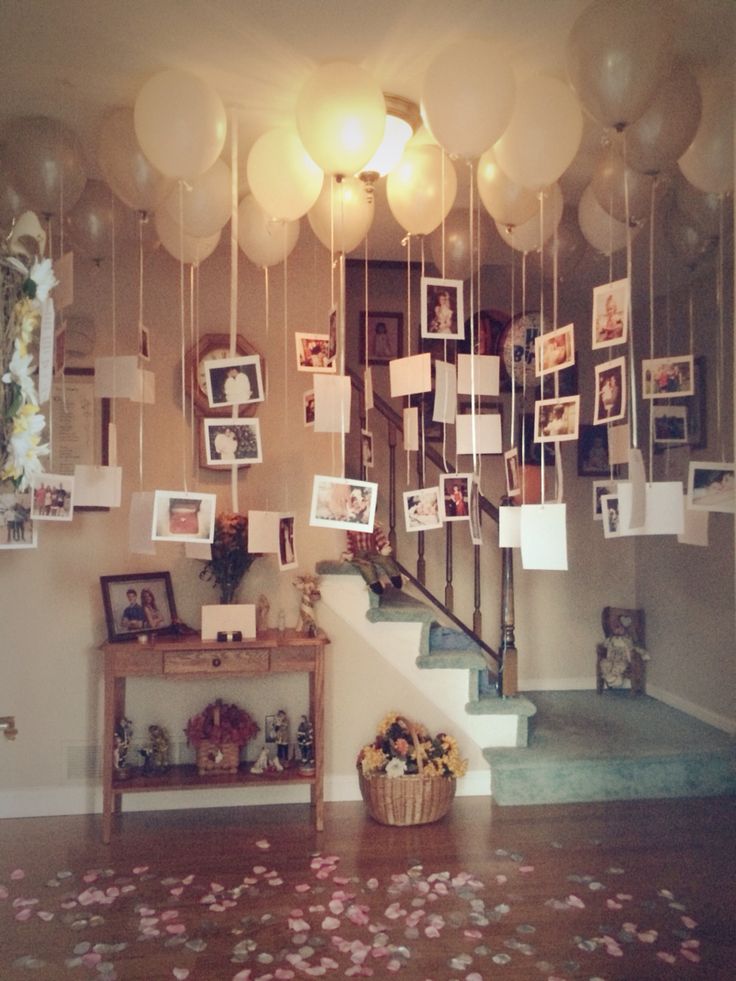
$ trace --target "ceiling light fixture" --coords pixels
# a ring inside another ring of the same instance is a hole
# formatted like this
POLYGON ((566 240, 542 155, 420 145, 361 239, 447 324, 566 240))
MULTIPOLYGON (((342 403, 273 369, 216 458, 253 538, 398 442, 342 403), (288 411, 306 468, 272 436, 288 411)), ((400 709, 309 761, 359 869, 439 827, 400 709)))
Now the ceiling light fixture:
POLYGON ((367 191, 371 194, 376 181, 390 172, 398 164, 407 143, 419 127, 420 115, 417 105, 404 97, 389 94, 384 96, 386 105, 386 125, 383 139, 377 151, 371 159, 362 169, 359 176, 366 185, 367 191))

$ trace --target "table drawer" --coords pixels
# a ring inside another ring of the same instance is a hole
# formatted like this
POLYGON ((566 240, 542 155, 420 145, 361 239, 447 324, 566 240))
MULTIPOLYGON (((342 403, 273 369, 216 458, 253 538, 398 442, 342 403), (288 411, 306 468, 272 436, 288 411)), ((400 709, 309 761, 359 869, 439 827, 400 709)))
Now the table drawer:
POLYGON ((202 674, 206 673, 219 674, 255 674, 269 672, 269 650, 240 650, 224 649, 181 652, 165 652, 164 657, 163 673, 170 675, 202 674))
POLYGON ((162 671, 162 656, 160 652, 156 652, 145 646, 131 645, 128 650, 118 650, 112 655, 112 670, 115 677, 160 675, 162 671))

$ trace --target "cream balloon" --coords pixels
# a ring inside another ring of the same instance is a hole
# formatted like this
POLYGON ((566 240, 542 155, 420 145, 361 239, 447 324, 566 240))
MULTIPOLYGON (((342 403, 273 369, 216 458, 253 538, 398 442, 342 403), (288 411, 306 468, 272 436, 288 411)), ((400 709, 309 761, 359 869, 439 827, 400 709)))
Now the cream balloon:
POLYGON ((327 179, 315 204, 308 213, 308 219, 312 230, 324 246, 346 254, 355 249, 365 238, 373 222, 375 211, 373 197, 359 178, 347 178, 340 181, 327 179))
POLYGON ((210 236, 202 238, 198 238, 184 233, 179 225, 171 219, 164 209, 155 214, 155 227, 161 243, 168 253, 176 259, 185 263, 197 266, 208 258, 215 250, 220 242, 221 230, 210 236))
POLYGON ((141 149, 135 133, 133 109, 126 107, 120 107, 111 111, 102 122, 98 144, 97 157, 103 175, 115 194, 130 208, 146 213, 155 211, 175 185, 171 178, 164 177, 150 162, 141 149))
POLYGON ((445 222, 432 232, 429 241, 433 263, 444 278, 459 279, 468 279, 477 267, 491 263, 490 235, 492 230, 487 228, 488 220, 485 216, 479 229, 475 218, 473 230, 474 244, 471 249, 471 239, 469 215, 469 209, 455 209, 449 213, 445 222))
POLYGON ((606 126, 622 129, 642 116, 654 96, 656 90, 670 72, 672 63, 672 11, 664 0, 596 0, 585 8, 574 24, 567 41, 566 58, 568 77, 582 104, 594 118, 606 126))
POLYGON ((454 203, 457 191, 457 177, 453 163, 445 156, 441 147, 433 144, 422 144, 407 147, 398 166, 388 175, 386 185, 387 198, 391 212, 402 227, 411 234, 430 234, 449 213, 454 203))
POLYGON ((22 195, 17 188, 17 181, 6 165, 4 158, 4 150, 0 147, 0 232, 7 233, 13 224, 14 220, 22 214, 28 207, 22 195))
POLYGON ((5 131, 5 160, 20 193, 31 207, 44 215, 60 215, 71 210, 80 198, 87 180, 81 145, 76 135, 59 121, 43 116, 19 117, 10 123, 5 131))
MULTIPOLYGON (((614 219, 598 202, 591 185, 583 192, 578 207, 578 219, 582 233, 591 246, 599 252, 608 255, 627 247, 627 225, 614 219)), ((638 225, 629 229, 633 241, 642 226, 638 225)))
POLYGON ((506 175, 497 161, 493 147, 482 154, 478 162, 476 177, 477 186, 483 205, 494 220, 505 226, 516 226, 528 220, 537 212, 538 200, 534 192, 517 184, 506 175))
POLYGON ((684 66, 678 66, 659 87, 644 114, 625 131, 627 165, 637 171, 652 175, 672 167, 690 144, 696 133, 701 117, 701 97, 699 88, 693 75, 684 66))
POLYGON ((580 145, 583 129, 583 117, 577 98, 567 84, 549 76, 532 76, 518 87, 514 109, 508 126, 494 148, 496 157, 505 174, 512 180, 524 187, 537 190, 552 184, 562 175, 574 158, 580 145))
POLYGON ((75 206, 67 216, 69 235, 74 250, 79 252, 98 262, 111 256, 113 249, 113 231, 115 227, 112 192, 106 182, 90 179, 86 184, 81 196, 75 206))
POLYGON ((348 62, 338 61, 321 66, 309 78, 300 91, 296 106, 296 120, 299 136, 309 155, 327 175, 353 176, 369 161, 383 139, 386 115, 385 101, 380 86, 363 68, 348 62))
POLYGON ((186 186, 175 187, 164 202, 163 208, 174 223, 181 225, 186 234, 198 238, 206 238, 221 230, 231 216, 231 170, 222 159, 217 159, 205 173, 194 179, 186 186))
POLYGON ((256 140, 249 153, 247 161, 247 175, 250 191, 267 214, 274 218, 291 221, 303 216, 315 203, 322 188, 324 176, 322 171, 308 154, 294 128, 276 128, 265 133, 256 140))
POLYGON ((706 193, 724 194, 734 189, 734 135, 733 82, 727 78, 720 79, 714 78, 701 81, 701 88, 703 103, 700 123, 692 142, 678 162, 680 170, 693 186, 706 193))
POLYGON ((145 83, 135 102, 134 119, 135 132, 139 143, 148 160, 165 176, 189 180, 202 174, 212 166, 223 148, 227 127, 225 108, 217 92, 205 81, 187 72, 171 69, 159 73, 145 83))
POLYGON ((256 265, 263 268, 282 263, 295 247, 300 233, 300 223, 298 219, 293 221, 274 220, 266 214, 253 195, 247 195, 239 204, 238 242, 242 252, 256 265))
POLYGON ((590 185, 600 206, 617 221, 625 222, 627 218, 639 221, 649 216, 651 209, 651 197, 653 178, 645 175, 626 166, 616 149, 612 148, 603 154, 594 172, 590 185), (627 213, 627 194, 628 196, 628 216, 627 213))
POLYGON ((508 124, 514 103, 515 91, 514 73, 510 64, 497 47, 482 39, 459 41, 443 49, 429 65, 423 80, 421 99, 421 108, 423 120, 437 141, 448 153, 471 159, 476 158, 495 143, 508 124))
POLYGON ((515 228, 511 228, 496 222, 496 227, 501 237, 517 251, 526 252, 537 252, 550 239, 561 220, 564 206, 562 194, 559 185, 555 183, 543 193, 543 200, 541 204, 541 212, 515 228))

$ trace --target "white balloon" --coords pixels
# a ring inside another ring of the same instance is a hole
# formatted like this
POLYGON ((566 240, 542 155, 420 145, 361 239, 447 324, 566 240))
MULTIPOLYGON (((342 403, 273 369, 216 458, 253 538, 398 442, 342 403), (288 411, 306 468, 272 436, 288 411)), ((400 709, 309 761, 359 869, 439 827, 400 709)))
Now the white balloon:
POLYGON ((693 75, 684 66, 678 66, 659 87, 644 114, 625 131, 627 165, 635 170, 645 174, 657 174, 673 166, 690 144, 697 130, 701 115, 701 97, 699 88, 693 75))
POLYGON ((561 220, 564 206, 562 193, 558 184, 554 184, 544 192, 544 199, 542 203, 542 212, 518 226, 513 228, 496 223, 496 228, 503 239, 516 250, 523 252, 532 252, 539 251, 546 242, 550 239, 561 220))
POLYGON ((346 178, 340 181, 331 180, 325 181, 323 188, 315 204, 308 213, 308 220, 314 233, 325 247, 332 248, 337 252, 349 253, 361 243, 370 229, 375 215, 373 196, 369 194, 364 183, 358 178, 346 178))
POLYGON ((265 133, 252 145, 247 162, 247 175, 250 191, 267 214, 276 219, 294 220, 305 214, 317 200, 323 184, 323 172, 309 155, 294 128, 276 128, 265 133))
POLYGON ((298 219, 290 222, 270 218, 252 195, 247 195, 239 204, 238 242, 242 251, 255 265, 265 268, 283 262, 296 246, 300 232, 300 223, 298 219))
POLYGON ((205 173, 195 178, 186 186, 180 185, 171 192, 164 202, 163 208, 174 223, 181 225, 187 235, 197 238, 206 238, 220 231, 231 216, 231 170, 222 159, 217 159, 205 173))
POLYGON ((135 133, 133 109, 126 107, 121 107, 111 111, 103 120, 100 132, 97 154, 99 165, 105 178, 115 194, 129 207, 137 211, 154 212, 172 189, 174 181, 163 176, 149 161, 141 149, 135 133))
POLYGON ((568 38, 566 56, 568 77, 581 102, 594 118, 606 126, 621 129, 642 117, 657 88, 670 72, 672 60, 672 12, 665 0, 596 0, 585 8, 574 24, 568 38))
POLYGON ((437 141, 448 153, 473 159, 492 146, 507 126, 514 105, 515 81, 512 67, 496 46, 479 39, 456 42, 442 50, 430 64, 423 81, 421 100, 421 110, 424 121, 437 141))
POLYGON ((734 132, 733 81, 727 79, 709 79, 701 84, 703 103, 700 124, 691 144, 678 161, 680 169, 688 181, 701 191, 722 194, 734 189, 734 132))
POLYGON ((114 220, 113 209, 113 195, 109 186, 103 181, 91 179, 87 182, 80 198, 68 215, 67 220, 71 241, 75 250, 98 262, 112 255, 114 220))
POLYGON ((494 220, 505 226, 516 226, 528 220, 537 212, 538 200, 534 192, 517 184, 506 175, 497 161, 494 149, 492 148, 483 153, 478 162, 476 177, 477 186, 483 205, 494 220))
POLYGON ((388 175, 386 184, 387 198, 391 212, 402 227, 411 234, 430 234, 451 211, 457 192, 457 177, 453 163, 445 156, 441 147, 433 144, 421 144, 416 146, 411 145, 407 147, 398 166, 388 175))
POLYGON ((76 134, 56 120, 43 116, 19 117, 12 121, 5 130, 4 157, 18 191, 32 208, 42 214, 58 216, 71 210, 80 198, 87 180, 87 174, 80 142, 76 134))
POLYGON ((574 158, 580 145, 583 129, 583 117, 577 98, 567 84, 549 76, 533 76, 517 88, 516 100, 510 123, 494 148, 497 160, 509 178, 524 187, 536 190, 554 183, 562 175, 574 158))
POLYGON ((225 108, 217 92, 205 81, 187 72, 171 69, 155 75, 145 83, 136 100, 134 112, 134 123, 137 139, 148 160, 164 175, 189 180, 202 174, 212 166, 223 148, 227 127, 225 108))
MULTIPOLYGON (((600 206, 591 185, 583 192, 578 207, 578 218, 581 230, 586 239, 598 252, 609 255, 627 246, 627 225, 615 219, 600 206)), ((635 226, 630 229, 632 241, 640 230, 641 226, 635 226)))
POLYGON ((595 170, 590 184, 597 200, 603 209, 618 221, 625 222, 627 218, 634 220, 641 220, 647 218, 651 211, 651 197, 653 178, 625 166, 623 160, 617 151, 612 148, 603 154, 595 170), (628 198, 628 217, 627 214, 627 196, 628 198))
POLYGON ((339 61, 324 65, 316 70, 301 89, 296 106, 296 122, 299 135, 308 153, 327 175, 353 176, 369 161, 383 139, 386 115, 385 101, 380 86, 364 69, 351 63, 339 61))
POLYGON ((166 251, 176 259, 192 265, 197 266, 211 255, 215 250, 221 238, 221 229, 209 237, 199 238, 186 234, 177 223, 172 220, 164 209, 155 214, 155 226, 160 240, 166 251))

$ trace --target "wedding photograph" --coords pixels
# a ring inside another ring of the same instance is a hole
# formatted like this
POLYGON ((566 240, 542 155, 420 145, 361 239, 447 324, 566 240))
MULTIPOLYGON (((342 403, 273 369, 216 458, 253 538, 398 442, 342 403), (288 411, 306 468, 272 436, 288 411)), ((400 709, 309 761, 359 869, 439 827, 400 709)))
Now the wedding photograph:
POLYGON ((205 362, 207 392, 210 406, 214 408, 230 405, 239 405, 264 401, 264 392, 261 371, 261 359, 259 355, 248 355, 234 358, 212 360, 205 362))

